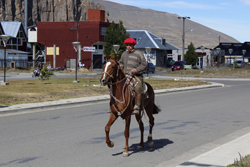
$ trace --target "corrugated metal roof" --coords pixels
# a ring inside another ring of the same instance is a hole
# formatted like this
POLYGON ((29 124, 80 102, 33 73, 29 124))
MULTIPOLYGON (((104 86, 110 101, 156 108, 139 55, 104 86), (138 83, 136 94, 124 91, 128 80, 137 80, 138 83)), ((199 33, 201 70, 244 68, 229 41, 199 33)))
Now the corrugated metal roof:
POLYGON ((179 50, 178 48, 167 42, 165 47, 161 42, 162 39, 149 32, 146 30, 127 30, 127 34, 128 32, 132 38, 136 38, 137 42, 137 45, 136 43, 135 48, 140 48, 151 47, 152 49, 169 50, 179 50))
POLYGON ((17 21, 1 21, 2 29, 3 27, 4 34, 9 35, 12 37, 17 37, 17 35, 21 25, 22 25, 21 22, 17 21))
MULTIPOLYGON (((11 54, 30 54, 30 52, 27 52, 13 49, 6 49, 6 53, 7 52, 11 54)), ((4 49, 0 49, 0 51, 4 51, 4 49)))

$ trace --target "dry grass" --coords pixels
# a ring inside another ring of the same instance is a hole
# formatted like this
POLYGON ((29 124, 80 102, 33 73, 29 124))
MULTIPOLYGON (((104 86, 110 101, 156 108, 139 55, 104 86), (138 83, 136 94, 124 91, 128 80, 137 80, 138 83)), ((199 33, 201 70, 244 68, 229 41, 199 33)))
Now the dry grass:
POLYGON ((245 69, 237 68, 233 70, 228 69, 224 69, 220 68, 219 70, 217 69, 204 69, 203 73, 201 73, 201 70, 196 70, 198 69, 189 70, 191 69, 186 70, 172 71, 166 74, 166 75, 171 76, 188 76, 197 77, 214 78, 250 78, 250 69, 248 68, 245 69))
MULTIPOLYGON (((103 86, 95 86, 99 84, 99 78, 77 78, 81 83, 73 83, 73 79, 51 79, 43 82, 45 84, 41 84, 40 80, 28 80, 8 81, 10 85, 0 87, 0 106, 4 106, 16 104, 30 103, 59 100, 60 99, 65 99, 81 97, 92 96, 99 95, 108 94, 108 88, 103 86), (89 80, 92 86, 85 86, 89 84, 89 80)), ((161 89, 181 87, 191 86, 198 85, 206 84, 206 82, 200 81, 178 81, 170 80, 154 79, 144 80, 151 84, 154 89, 161 89)))

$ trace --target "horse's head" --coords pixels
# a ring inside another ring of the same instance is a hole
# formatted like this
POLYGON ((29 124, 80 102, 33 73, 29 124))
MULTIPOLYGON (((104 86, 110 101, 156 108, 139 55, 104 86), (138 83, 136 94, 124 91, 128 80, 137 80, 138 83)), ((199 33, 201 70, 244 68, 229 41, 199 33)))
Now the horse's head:
POLYGON ((107 62, 103 67, 103 72, 102 76, 100 80, 101 85, 105 86, 105 85, 109 84, 107 83, 112 81, 110 80, 114 80, 117 77, 119 69, 119 64, 117 60, 118 60, 118 58, 116 54, 115 53, 115 57, 114 58, 110 58, 107 54, 106 57, 107 62))

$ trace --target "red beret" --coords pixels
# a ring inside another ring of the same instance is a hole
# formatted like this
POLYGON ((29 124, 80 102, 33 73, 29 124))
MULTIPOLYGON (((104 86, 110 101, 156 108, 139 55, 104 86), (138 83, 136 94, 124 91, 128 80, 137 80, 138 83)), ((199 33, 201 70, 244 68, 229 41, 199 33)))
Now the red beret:
POLYGON ((135 46, 136 42, 133 38, 129 37, 131 38, 128 38, 124 40, 124 44, 134 44, 135 46))

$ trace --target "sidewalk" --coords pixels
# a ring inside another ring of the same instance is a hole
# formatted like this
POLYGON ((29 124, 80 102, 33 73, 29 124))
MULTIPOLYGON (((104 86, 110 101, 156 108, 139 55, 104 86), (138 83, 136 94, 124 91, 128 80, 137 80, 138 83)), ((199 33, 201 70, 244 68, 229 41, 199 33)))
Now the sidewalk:
POLYGON ((222 138, 202 146, 194 149, 170 160, 161 163, 154 167, 225 167, 228 165, 233 164, 235 159, 241 160, 240 159, 240 157, 239 152, 243 158, 244 157, 250 153, 249 140, 250 142, 250 127, 247 127, 226 136, 222 138), (182 163, 179 162, 181 161, 182 163))
MULTIPOLYGON (((250 126, 239 131, 229 135, 225 137, 227 139, 219 139, 213 143, 209 143, 205 145, 190 151, 171 160, 159 164, 155 167, 199 167, 203 166, 210 167, 224 167, 230 164, 232 164, 234 159, 239 158, 238 152, 243 156, 244 156, 250 153, 249 140, 250 142, 250 126)), ((86 97, 70 99, 37 103, 32 103, 22 104, 7 106, 0 106, 0 114, 9 113, 23 112, 40 110, 45 109, 52 109, 58 107, 78 105, 85 103, 93 103, 103 101, 109 101, 110 97, 109 95, 98 96, 86 97)), ((156 95, 159 94, 170 93, 174 92, 196 90, 203 89, 220 87, 224 87, 224 84, 214 83, 212 81, 211 85, 202 85, 190 87, 178 88, 169 89, 155 90, 156 95)))

